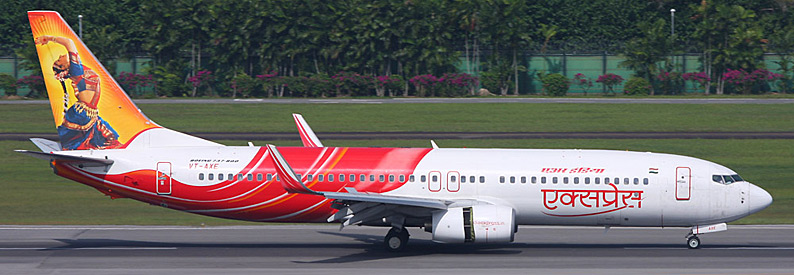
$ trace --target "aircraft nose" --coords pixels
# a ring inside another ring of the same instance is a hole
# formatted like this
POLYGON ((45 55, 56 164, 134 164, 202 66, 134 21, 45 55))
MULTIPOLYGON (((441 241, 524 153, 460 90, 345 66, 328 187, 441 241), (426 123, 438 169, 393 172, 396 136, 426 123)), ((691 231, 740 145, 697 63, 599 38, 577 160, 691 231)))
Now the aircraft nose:
POLYGON ((748 201, 749 211, 748 215, 758 212, 764 209, 769 206, 773 202, 773 198, 768 192, 761 188, 753 184, 749 184, 749 188, 748 193, 749 193, 749 197, 748 201))

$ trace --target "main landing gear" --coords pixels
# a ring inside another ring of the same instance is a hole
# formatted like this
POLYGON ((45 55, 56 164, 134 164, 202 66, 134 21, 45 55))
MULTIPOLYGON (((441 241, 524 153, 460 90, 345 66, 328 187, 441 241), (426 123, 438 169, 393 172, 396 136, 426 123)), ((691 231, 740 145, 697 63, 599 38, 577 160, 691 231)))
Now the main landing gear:
POLYGON ((404 249, 409 239, 409 234, 407 229, 403 227, 402 228, 392 227, 387 234, 384 239, 384 244, 386 249, 391 252, 396 252, 400 251, 404 249))

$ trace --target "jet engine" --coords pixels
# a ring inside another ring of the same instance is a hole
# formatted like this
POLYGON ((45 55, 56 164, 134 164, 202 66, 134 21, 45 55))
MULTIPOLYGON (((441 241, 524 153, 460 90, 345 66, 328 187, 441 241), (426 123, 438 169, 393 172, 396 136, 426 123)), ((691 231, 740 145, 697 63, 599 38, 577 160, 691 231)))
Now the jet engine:
POLYGON ((512 242, 517 229, 515 222, 515 210, 511 207, 492 205, 475 205, 470 207, 460 207, 437 211, 433 212, 432 223, 432 237, 434 241, 446 243, 503 243, 512 242))

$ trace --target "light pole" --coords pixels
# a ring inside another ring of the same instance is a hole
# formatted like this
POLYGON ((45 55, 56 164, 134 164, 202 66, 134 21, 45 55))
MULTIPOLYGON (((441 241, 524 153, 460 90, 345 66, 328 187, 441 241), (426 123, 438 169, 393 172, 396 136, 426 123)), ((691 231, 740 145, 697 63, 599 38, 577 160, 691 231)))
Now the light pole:
POLYGON ((82 21, 83 15, 78 15, 79 25, 78 23, 79 27, 79 36, 81 40, 82 38, 82 21))
POLYGON ((671 17, 671 36, 675 35, 674 34, 674 29, 675 19, 674 15, 676 10, 674 9, 670 9, 671 17))

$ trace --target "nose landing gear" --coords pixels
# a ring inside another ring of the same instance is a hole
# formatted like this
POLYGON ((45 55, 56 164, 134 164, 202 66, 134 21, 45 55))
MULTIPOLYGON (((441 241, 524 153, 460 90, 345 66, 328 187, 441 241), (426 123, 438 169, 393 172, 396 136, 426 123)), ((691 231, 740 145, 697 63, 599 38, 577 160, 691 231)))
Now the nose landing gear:
POLYGON ((687 244, 690 249, 695 249, 699 248, 700 244, 700 241, 697 235, 691 234, 687 235, 687 244))

